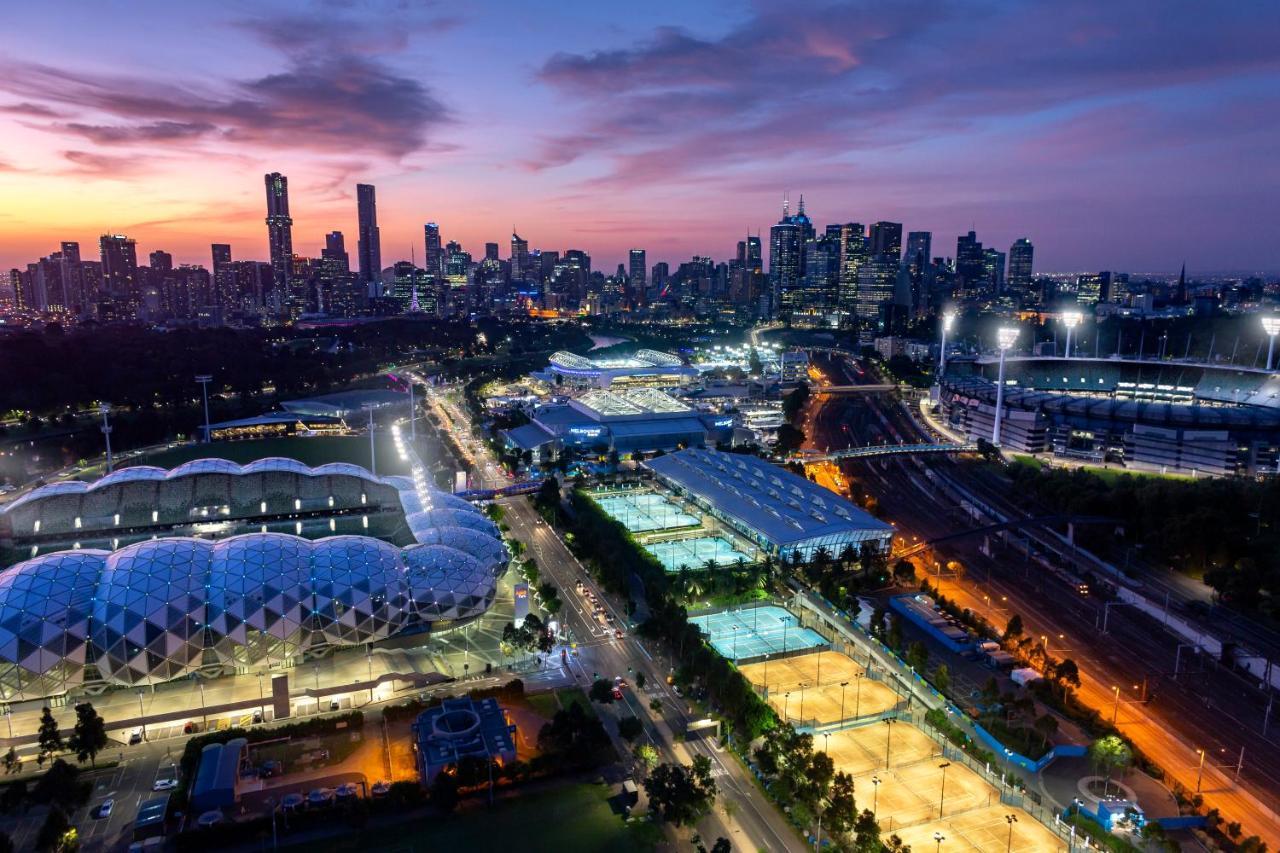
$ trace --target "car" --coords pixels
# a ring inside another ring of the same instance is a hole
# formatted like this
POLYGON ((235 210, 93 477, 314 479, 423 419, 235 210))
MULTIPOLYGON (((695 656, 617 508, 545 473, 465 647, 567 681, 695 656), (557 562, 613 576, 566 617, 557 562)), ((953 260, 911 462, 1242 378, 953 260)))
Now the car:
POLYGON ((153 791, 168 791, 176 789, 177 785, 177 780, 173 778, 166 778, 164 779, 157 779, 153 784, 153 791))
POLYGON ((291 793, 284 795, 281 799, 280 804, 283 809, 287 811, 293 811, 301 807, 304 802, 304 797, 299 793, 291 793))
POLYGON ((379 798, 387 796, 390 790, 390 783, 384 780, 378 780, 371 787, 371 795, 375 798, 379 798))
POLYGON ((672 689, 674 693, 677 697, 681 697, 682 693, 678 685, 673 684, 672 689))
POLYGON ((143 739, 143 731, 141 727, 137 727, 130 732, 128 743, 131 745, 136 745, 142 743, 143 739))
POLYGON ((343 800, 350 799, 358 796, 359 788, 355 783, 349 782, 339 785, 335 790, 335 794, 338 799, 343 800))
POLYGON ((317 806, 328 805, 334 800, 335 794, 332 788, 322 787, 314 789, 308 793, 307 798, 308 805, 317 806))
POLYGON ((340 709, 340 705, 338 699, 334 699, 330 701, 329 706, 329 711, 336 711, 340 709))
POLYGON ((187 721, 183 727, 183 734, 190 734, 195 732, 197 727, 193 721, 187 721))
POLYGON ((282 770, 282 765, 280 761, 274 760, 267 760, 260 765, 258 773, 260 778, 270 778, 279 775, 282 770))
POLYGON ((252 720, 253 723, 258 724, 263 722, 264 718, 262 711, 258 710, 253 713, 252 720))
POLYGON ((619 701, 623 699, 623 695, 621 691, 617 686, 612 689, 612 696, 614 700, 619 700, 619 701))
POLYGON ((201 814, 197 820, 197 826, 201 828, 208 828, 219 824, 223 821, 224 817, 221 811, 215 809, 201 814))
POLYGON ((614 635, 616 639, 624 639, 624 632, 620 629, 615 629, 614 635))
POLYGON ((114 799, 107 799, 100 804, 96 813, 96 817, 99 819, 109 818, 113 810, 114 803, 114 799))
POLYGON ((625 678, 621 676, 615 676, 614 683, 615 687, 624 688, 628 686, 627 682, 625 678))

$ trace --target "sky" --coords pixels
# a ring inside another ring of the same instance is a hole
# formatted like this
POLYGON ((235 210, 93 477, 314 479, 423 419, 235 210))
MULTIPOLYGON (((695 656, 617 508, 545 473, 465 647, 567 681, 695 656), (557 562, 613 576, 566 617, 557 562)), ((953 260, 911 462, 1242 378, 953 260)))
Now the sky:
POLYGON ((74 239, 90 259, 102 232, 135 236, 140 256, 164 248, 179 262, 210 264, 209 243, 229 242, 237 259, 267 258, 263 173, 279 171, 289 176, 295 252, 318 256, 326 231, 342 230, 355 257, 355 183, 376 184, 384 266, 422 251, 422 224, 432 220, 478 258, 486 241, 499 241, 505 258, 513 225, 537 249, 583 248, 608 273, 633 246, 674 264, 695 254, 731 258, 737 241, 776 222, 785 192, 795 205, 802 193, 814 223, 894 221, 934 233, 934 255, 954 256, 956 235, 974 228, 983 242, 1005 250, 1019 236, 1035 242, 1037 270, 1203 271, 1280 269, 1280 8, 1276 0, 1052 2, 869 0, 848 3, 529 0, 467 2, 111 2, 9 3, 0 44, 0 267, 22 266, 74 239))

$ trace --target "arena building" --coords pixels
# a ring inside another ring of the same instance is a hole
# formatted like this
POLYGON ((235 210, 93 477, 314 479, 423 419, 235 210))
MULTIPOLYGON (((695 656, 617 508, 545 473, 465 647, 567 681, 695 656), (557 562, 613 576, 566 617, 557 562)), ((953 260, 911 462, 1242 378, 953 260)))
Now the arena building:
MULTIPOLYGON (((89 688, 153 685, 199 673, 206 676, 286 667, 333 650, 387 640, 397 634, 438 629, 479 616, 491 606, 510 557, 495 524, 467 502, 442 492, 416 490, 407 478, 375 478, 356 466, 308 468, 290 460, 262 460, 277 469, 292 461, 299 486, 336 476, 355 489, 390 488, 416 544, 402 548, 369 536, 344 535, 312 540, 281 533, 252 533, 219 540, 179 537, 152 538, 114 550, 82 549, 41 554, 0 573, 0 699, 7 701, 41 698, 89 688)), ((225 460, 201 460, 209 478, 250 476, 263 470, 232 472, 225 460)), ((200 474, 176 476, 195 494, 201 494, 200 474)), ((158 484, 163 477, 122 481, 158 484)), ((103 480, 79 494, 103 490, 103 480)))
MULTIPOLYGON (((1028 453, 1046 453, 1095 461, 1112 460, 1174 472, 1225 475, 1276 472, 1280 453, 1280 374, 1244 367, 1117 359, 1030 357, 1006 359, 1001 443, 1005 448, 1028 453)), ((942 407, 951 425, 973 439, 993 437, 998 359, 951 359, 939 384, 942 407)))
POLYGON ((648 349, 641 349, 626 357, 593 359, 560 350, 550 357, 548 368, 534 376, 551 384, 605 388, 624 388, 639 387, 672 388, 694 383, 701 374, 697 368, 685 366, 680 356, 648 349))
POLYGON ((502 433, 508 449, 531 452, 535 462, 549 461, 566 449, 594 452, 616 451, 621 454, 674 450, 681 447, 702 446, 710 441, 727 440, 732 437, 733 419, 731 415, 701 413, 667 394, 653 389, 638 388, 624 391, 592 390, 566 402, 541 405, 532 410, 529 423, 502 433))
POLYGON ((820 548, 836 558, 848 545, 860 550, 865 544, 887 555, 894 532, 892 526, 873 517, 827 489, 755 456, 692 448, 646 460, 643 465, 665 486, 693 503, 774 558, 789 557, 798 551, 802 560, 809 561, 820 548))

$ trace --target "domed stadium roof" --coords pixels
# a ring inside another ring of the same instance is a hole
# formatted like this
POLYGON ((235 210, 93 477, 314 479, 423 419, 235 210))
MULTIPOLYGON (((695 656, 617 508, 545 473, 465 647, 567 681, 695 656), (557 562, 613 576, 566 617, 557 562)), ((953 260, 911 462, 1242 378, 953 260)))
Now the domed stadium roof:
POLYGON ((202 474, 219 474, 238 475, 242 473, 242 467, 236 463, 220 458, 203 458, 187 462, 171 470, 168 475, 173 478, 202 474))
POLYGON ((424 510, 436 508, 443 508, 454 509, 465 512, 470 512, 478 514, 483 514, 479 508, 467 501, 455 495, 442 491, 432 490, 427 497, 427 505, 422 506, 424 510))
POLYGON ((313 469, 296 460, 282 457, 266 457, 246 464, 240 468, 240 473, 246 474, 261 472, 282 472, 298 474, 306 476, 312 475, 313 469))
POLYGON ((442 545, 468 554, 476 558, 486 567, 498 574, 504 569, 509 559, 509 554, 506 547, 501 541, 474 529, 459 527, 438 527, 425 529, 417 538, 421 545, 442 545))
POLYGON ((442 545, 420 545, 406 549, 404 553, 410 594, 417 617, 425 622, 458 619, 483 611, 491 604, 496 590, 494 576, 478 559, 458 549, 442 545))
POLYGON ((120 469, 105 476, 93 484, 94 489, 121 483, 147 481, 159 481, 165 479, 168 472, 162 468, 151 466, 134 466, 120 469))
POLYGON ((406 522, 417 539, 420 531, 426 531, 434 528, 455 526, 472 529, 496 538, 500 536, 500 531, 492 521, 483 515, 475 512, 468 512, 450 508, 436 508, 406 515, 406 522))

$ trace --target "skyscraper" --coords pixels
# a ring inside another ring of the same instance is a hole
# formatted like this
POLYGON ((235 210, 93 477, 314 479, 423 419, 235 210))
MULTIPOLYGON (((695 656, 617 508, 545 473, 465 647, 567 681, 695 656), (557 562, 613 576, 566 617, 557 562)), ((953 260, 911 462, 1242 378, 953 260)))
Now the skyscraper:
POLYGON ((380 246, 380 232, 377 222, 375 189, 373 185, 357 184, 358 222, 358 244, 359 274, 362 282, 372 282, 380 279, 382 268, 380 246))
POLYGON ((908 233, 906 255, 905 260, 913 274, 917 274, 931 261, 931 232, 925 231, 917 231, 908 233))
POLYGON ((647 277, 646 250, 642 249, 630 249, 629 254, 629 271, 628 279, 633 301, 637 304, 642 304, 646 301, 645 296, 647 277))
POLYGON ((499 244, 495 242, 485 242, 485 254, 484 259, 487 261, 499 261, 499 244))
POLYGON ((283 301, 289 296, 293 277, 292 221, 289 210, 287 178, 279 173, 269 173, 263 177, 266 190, 268 235, 271 267, 273 274, 273 285, 277 298, 283 301))
POLYGON ((429 275, 439 278, 443 278, 446 256, 443 246, 439 225, 434 222, 429 222, 424 225, 424 268, 429 275))
POLYGON ((955 264, 955 271, 965 287, 972 288, 979 286, 986 273, 984 252, 982 243, 977 240, 975 231, 971 231, 966 235, 958 237, 955 264))
POLYGON ((799 306, 801 300, 804 270, 804 248, 806 236, 804 225, 812 227, 804 213, 802 199, 798 215, 790 215, 789 202, 784 196, 782 219, 770 229, 770 254, 769 273, 772 296, 771 314, 775 315, 799 306))
POLYGON ((510 273, 512 281, 525 281, 530 272, 528 266, 528 242, 519 236, 513 227, 511 238, 510 273))
POLYGON ((231 308, 237 302, 236 269, 233 263, 231 247, 229 244, 211 244, 212 258, 212 271, 213 291, 215 304, 224 308, 231 308))
POLYGON ((1016 240, 1010 248, 1008 255, 1008 283, 1011 288, 1024 291, 1029 290, 1032 283, 1034 247, 1030 240, 1024 237, 1016 240))
POLYGON ((853 312, 856 308, 859 271, 867 258, 867 248, 864 227, 861 223, 847 223, 840 226, 840 267, 837 303, 840 308, 848 312, 853 312))
POLYGON ((123 235, 103 235, 99 238, 103 288, 111 302, 115 316, 131 316, 140 303, 141 283, 139 279, 135 240, 123 235))
POLYGON ((1006 262, 1006 254, 991 248, 986 248, 983 253, 984 261, 984 277, 996 294, 1004 293, 1004 274, 1006 262))
POLYGON ((92 300, 91 295, 86 293, 84 272, 78 242, 64 241, 60 246, 61 276, 69 304, 68 309, 81 314, 85 313, 87 307, 92 300))
POLYGON ((870 254, 887 256, 896 262, 901 260, 902 246, 902 223, 882 221, 871 225, 869 234, 870 254))

